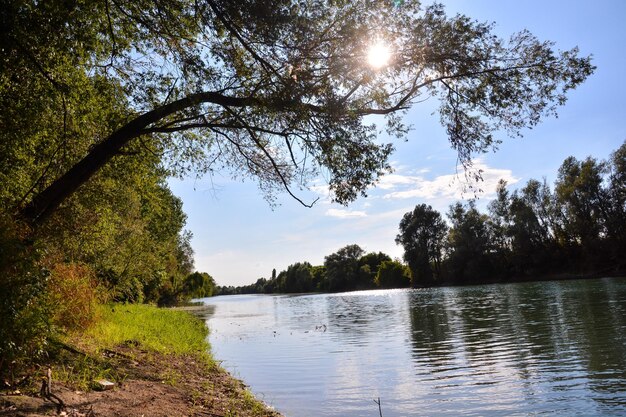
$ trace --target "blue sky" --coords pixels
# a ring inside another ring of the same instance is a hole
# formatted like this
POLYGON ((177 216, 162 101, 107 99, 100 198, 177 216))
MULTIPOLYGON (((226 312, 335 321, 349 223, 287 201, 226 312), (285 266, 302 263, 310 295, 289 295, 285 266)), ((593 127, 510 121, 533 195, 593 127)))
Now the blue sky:
MULTIPOLYGON (((406 121, 414 126, 407 143, 398 142, 392 160, 395 172, 383 179, 377 188, 347 207, 329 203, 322 184, 304 197, 311 197, 319 189, 321 200, 309 210, 285 194, 278 197, 280 205, 272 210, 264 200, 253 181, 241 182, 219 175, 208 178, 169 181, 173 192, 181 198, 188 217, 187 228, 192 231, 196 269, 211 274, 220 285, 239 285, 252 283, 261 277, 270 277, 273 267, 280 271, 295 262, 308 261, 315 265, 323 263, 324 257, 349 244, 358 244, 367 251, 381 251, 400 259, 403 250, 393 242, 402 215, 422 203, 430 204, 444 214, 448 206, 459 199, 473 196, 461 193, 455 153, 449 146, 444 129, 438 124, 438 116, 431 114, 436 106, 434 101, 417 105, 407 114, 406 121)), ((559 118, 546 120, 532 130, 525 131, 523 138, 505 138, 497 152, 483 155, 474 163, 485 172, 478 206, 485 207, 492 197, 498 180, 504 177, 514 189, 532 178, 546 178, 552 185, 561 162, 568 156, 606 158, 626 140, 626 1, 535 0, 513 1, 479 0, 445 0, 448 13, 460 12, 478 20, 496 22, 496 32, 504 37, 526 28, 541 39, 555 41, 559 50, 578 46, 584 55, 593 54, 597 70, 587 82, 571 93, 567 104, 559 110, 559 118)))

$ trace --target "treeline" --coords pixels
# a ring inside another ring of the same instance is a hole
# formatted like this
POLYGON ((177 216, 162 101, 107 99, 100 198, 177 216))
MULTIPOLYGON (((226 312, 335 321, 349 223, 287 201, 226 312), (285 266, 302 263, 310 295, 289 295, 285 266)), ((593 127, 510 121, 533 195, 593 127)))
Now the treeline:
POLYGON ((300 262, 289 266, 286 270, 276 274, 276 270, 272 270, 272 278, 260 278, 254 284, 238 287, 216 287, 215 295, 270 293, 334 292, 382 288, 389 288, 408 287, 410 283, 410 272, 405 265, 383 253, 366 253, 359 245, 349 245, 326 257, 323 265, 313 266, 307 262, 300 262))
POLYGON ((510 192, 505 181, 499 182, 496 198, 489 204, 487 213, 480 213, 474 201, 451 205, 445 218, 430 206, 422 204, 403 216, 395 242, 404 248, 403 263, 379 252, 366 254, 358 245, 349 245, 326 257, 323 265, 313 266, 307 262, 295 263, 277 275, 274 269, 271 278, 261 278, 251 285, 239 287, 217 287, 215 294, 329 292, 381 288, 393 288, 502 281, 542 279, 548 276, 569 275, 620 274, 626 271, 626 142, 605 162, 591 157, 581 160, 569 156, 562 164, 552 189, 545 181, 531 179, 520 189, 510 192))
POLYGON ((468 283, 499 280, 540 278, 545 276, 572 275, 620 274, 626 272, 626 142, 605 162, 591 157, 581 160, 571 157, 565 159, 558 171, 556 180, 552 188, 545 182, 532 179, 518 190, 509 193, 503 180, 498 186, 496 199, 489 204, 487 213, 480 213, 473 203, 452 205, 447 214, 450 224, 440 228, 421 212, 430 212, 429 207, 418 206, 412 213, 407 213, 402 220, 397 240, 405 249, 404 258, 412 270, 414 283, 420 284, 445 283, 468 283))

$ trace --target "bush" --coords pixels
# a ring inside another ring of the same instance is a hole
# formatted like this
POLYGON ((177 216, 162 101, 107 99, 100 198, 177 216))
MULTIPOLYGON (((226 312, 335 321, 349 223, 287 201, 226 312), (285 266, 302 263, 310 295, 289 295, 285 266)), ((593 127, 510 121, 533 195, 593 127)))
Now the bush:
POLYGON ((67 330, 73 330, 84 329, 95 321, 96 315, 96 306, 99 300, 94 272, 87 266, 79 263, 58 263, 52 268, 48 285, 48 295, 50 303, 54 306, 53 321, 55 325, 61 326, 67 330))
POLYGON ((0 378, 11 383, 21 367, 45 356, 48 342, 53 330, 50 320, 50 311, 46 296, 46 289, 49 273, 39 262, 42 253, 36 242, 30 241, 28 227, 21 225, 6 217, 0 217, 0 378))

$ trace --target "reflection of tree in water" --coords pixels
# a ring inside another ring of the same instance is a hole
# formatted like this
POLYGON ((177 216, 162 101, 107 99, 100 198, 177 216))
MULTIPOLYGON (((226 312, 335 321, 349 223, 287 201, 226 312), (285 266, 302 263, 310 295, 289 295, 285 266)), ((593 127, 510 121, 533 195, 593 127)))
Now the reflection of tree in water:
MULTIPOLYGON (((409 297, 411 330, 414 361, 445 369, 453 362, 456 366, 468 368, 474 376, 480 367, 481 372, 500 372, 504 369, 514 372, 522 387, 533 393, 541 383, 551 390, 567 390, 578 384, 585 384, 598 393, 607 395, 598 397, 597 401, 616 401, 615 394, 626 390, 626 279, 553 282, 437 289, 415 292, 409 297)), ((626 400, 622 394, 620 402, 626 405, 626 400)))
POLYGON ((216 306, 211 304, 203 304, 201 305, 187 308, 188 311, 202 320, 205 321, 209 319, 214 316, 216 310, 216 306))
POLYGON ((626 398, 623 394, 626 389, 626 280, 597 280, 590 291, 584 280, 571 283, 565 304, 568 316, 577 317, 576 330, 575 335, 580 357, 589 371, 590 385, 595 390, 617 393, 622 392, 621 403, 626 405, 626 398))
POLYGON ((323 324, 326 320, 326 316, 323 308, 320 308, 319 295, 287 294, 289 295, 272 296, 273 306, 273 316, 276 329, 280 330, 301 331, 308 331, 313 330, 315 326, 323 324))
POLYGON ((467 366, 480 368, 483 375, 491 375, 494 381, 503 374, 516 375, 514 379, 519 381, 524 395, 534 395, 536 388, 530 381, 538 375, 535 358, 551 356, 555 349, 551 342, 553 338, 537 327, 550 323, 550 317, 546 314, 545 303, 541 296, 541 284, 507 285, 483 286, 462 288, 457 291, 454 303, 458 312, 455 327, 467 366))
MULTIPOLYGON (((626 327, 626 287, 621 279, 621 289, 618 288, 620 280, 590 280, 584 281, 535 283, 516 286, 506 286, 509 292, 505 294, 506 306, 511 318, 511 331, 515 333, 515 338, 529 350, 528 359, 553 373, 567 371, 577 375, 583 372, 591 388, 613 392, 617 389, 622 391, 626 385, 626 342, 624 334, 626 327)), ((520 360, 513 363, 519 367, 526 365, 528 361, 520 360)), ((554 381, 567 387, 567 377, 561 381, 554 381)))
POLYGON ((419 363, 427 363, 433 366, 448 366, 453 360, 452 346, 450 338, 451 334, 450 330, 448 305, 444 291, 439 289, 430 290, 415 290, 411 292, 409 297, 412 350, 415 361, 419 363))

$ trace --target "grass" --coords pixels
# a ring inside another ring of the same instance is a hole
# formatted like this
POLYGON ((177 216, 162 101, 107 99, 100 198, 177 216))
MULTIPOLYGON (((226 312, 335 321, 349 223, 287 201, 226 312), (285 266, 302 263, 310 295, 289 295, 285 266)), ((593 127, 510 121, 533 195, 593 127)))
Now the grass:
POLYGON ((101 379, 113 380, 119 382, 123 382, 126 378, 125 374, 117 371, 115 367, 109 361, 103 360, 99 360, 89 356, 71 358, 66 355, 58 358, 55 365, 53 366, 54 370, 53 375, 55 381, 60 381, 76 389, 83 391, 87 391, 94 388, 94 381, 101 379))
POLYGON ((191 355, 203 357, 206 361, 210 359, 209 349, 210 347, 207 341, 208 330, 201 320, 183 311, 163 309, 148 305, 132 304, 113 304, 98 307, 99 321, 83 334, 83 338, 94 345, 96 349, 110 348, 122 344, 138 344, 144 349, 164 354, 191 355))
MULTIPOLYGON (((97 306, 97 321, 85 331, 69 335, 66 341, 69 345, 74 346, 85 352, 86 356, 71 356, 66 352, 61 354, 55 367, 55 378, 78 389, 89 390, 94 380, 103 378, 119 381, 126 379, 126 375, 117 371, 115 363, 99 354, 108 349, 115 350, 119 346, 133 346, 149 353, 190 357, 211 367, 215 363, 209 351, 210 346, 207 340, 208 330, 201 320, 184 311, 158 308, 154 306, 134 304, 108 304, 97 306)), ((183 377, 163 364, 162 377, 165 383, 174 385, 183 377)))
MULTIPOLYGON (((219 367, 212 357, 207 339, 208 331, 203 321, 185 310, 163 309, 147 305, 107 304, 97 307, 96 321, 87 329, 69 335, 61 342, 56 360, 52 364, 54 379, 71 390, 87 391, 94 387, 94 380, 103 378, 127 387, 135 387, 137 395, 151 393, 149 386, 155 383, 162 387, 169 386, 181 399, 155 397, 154 402, 162 401, 158 407, 186 410, 191 414, 199 411, 223 415, 247 417, 276 416, 280 415, 269 409, 250 392, 241 381, 234 378, 219 367), (143 385, 137 385, 136 381, 143 381, 143 385)), ((111 410, 122 401, 131 401, 126 397, 117 399, 113 390, 108 403, 100 403, 99 406, 111 410)), ((122 407, 135 407, 132 403, 123 403, 122 407)))

